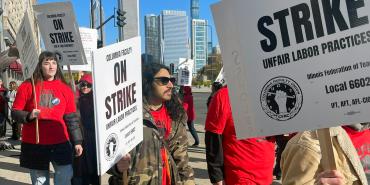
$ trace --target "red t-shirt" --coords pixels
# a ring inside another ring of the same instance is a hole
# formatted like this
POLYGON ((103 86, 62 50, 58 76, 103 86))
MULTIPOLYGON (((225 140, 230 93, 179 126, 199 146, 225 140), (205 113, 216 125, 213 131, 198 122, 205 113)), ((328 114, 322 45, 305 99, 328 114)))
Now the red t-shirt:
MULTIPOLYGON (((74 95, 71 89, 65 84, 59 80, 54 80, 52 81, 44 81, 41 83, 37 83, 35 87, 36 91, 36 97, 38 104, 37 108, 40 109, 40 114, 38 118, 39 126, 39 144, 43 144, 47 145, 54 144, 63 143, 69 140, 69 136, 66 125, 63 119, 63 115, 76 112, 76 108, 74 100, 74 95)), ((25 81, 19 86, 15 100, 12 109, 30 112, 35 108, 31 82, 25 81)), ((34 144, 36 143, 36 132, 35 121, 23 124, 22 131, 22 142, 34 144)))
MULTIPOLYGON (((154 120, 156 125, 159 130, 163 134, 165 139, 168 139, 168 137, 171 131, 171 123, 172 121, 165 107, 165 105, 164 104, 161 108, 155 111, 151 111, 154 120)), ((169 169, 168 161, 168 157, 165 148, 161 148, 162 163, 163 167, 162 174, 162 184, 165 185, 170 185, 171 183, 171 175, 169 169)))
POLYGON ((353 144, 357 151, 362 164, 365 172, 366 174, 370 174, 370 131, 369 129, 359 132, 352 129, 349 127, 345 126, 342 128, 344 128, 351 139, 353 144))
POLYGON ((205 130, 214 133, 223 135, 223 140, 224 170, 224 175, 226 184, 244 184, 242 185, 257 184, 266 185, 272 183, 272 177, 275 154, 274 143, 269 141, 264 138, 254 138, 239 140, 237 140, 231 109, 228 92, 226 87, 219 90, 213 97, 210 104, 207 115, 205 127, 205 130))

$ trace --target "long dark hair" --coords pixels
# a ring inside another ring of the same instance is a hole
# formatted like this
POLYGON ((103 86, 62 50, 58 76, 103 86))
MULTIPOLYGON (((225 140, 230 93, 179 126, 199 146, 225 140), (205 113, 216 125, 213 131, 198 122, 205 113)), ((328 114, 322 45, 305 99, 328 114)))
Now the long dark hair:
MULTIPOLYGON (((165 69, 169 72, 170 71, 168 67, 164 65, 156 63, 152 63, 150 64, 144 65, 142 69, 142 85, 143 97, 144 101, 147 101, 155 96, 154 93, 154 77, 161 69, 165 69)), ((183 117, 185 114, 185 112, 179 100, 179 98, 176 93, 172 93, 171 99, 168 101, 164 102, 167 111, 169 114, 170 118, 174 121, 180 121, 183 117)))
POLYGON ((42 63, 44 59, 54 59, 57 63, 57 69, 54 79, 58 79, 62 81, 64 83, 68 85, 65 79, 61 70, 61 66, 60 66, 55 53, 53 52, 47 51, 43 51, 39 56, 38 64, 37 65, 34 72, 33 71, 33 76, 35 83, 39 83, 44 81, 44 78, 42 70, 42 63))

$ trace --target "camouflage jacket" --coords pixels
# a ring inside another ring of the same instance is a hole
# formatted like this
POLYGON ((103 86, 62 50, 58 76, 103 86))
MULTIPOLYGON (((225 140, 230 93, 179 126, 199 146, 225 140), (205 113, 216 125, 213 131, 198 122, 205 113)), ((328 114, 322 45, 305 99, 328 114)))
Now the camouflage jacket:
MULTIPOLYGON (((185 113, 182 120, 179 122, 172 121, 171 126, 172 126, 170 135, 168 139, 164 141, 162 136, 155 125, 153 118, 149 111, 149 109, 144 102, 143 113, 144 124, 143 132, 144 136, 142 142, 130 152, 131 157, 130 166, 128 173, 128 185, 162 185, 162 158, 160 152, 162 146, 167 148, 167 155, 168 155, 171 172, 171 184, 176 185, 194 185, 193 169, 189 166, 188 162, 189 160, 187 151, 188 147, 188 143, 187 134, 185 126, 187 118, 185 113)), ((116 165, 110 169, 108 173, 112 174, 109 180, 109 185, 122 185, 122 173, 118 172, 116 165)))

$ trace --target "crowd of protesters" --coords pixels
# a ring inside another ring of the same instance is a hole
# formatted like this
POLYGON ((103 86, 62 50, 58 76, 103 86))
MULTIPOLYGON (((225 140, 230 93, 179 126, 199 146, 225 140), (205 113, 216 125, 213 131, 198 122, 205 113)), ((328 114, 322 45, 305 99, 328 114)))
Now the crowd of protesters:
MULTIPOLYGON (((229 97, 234 95, 225 84, 215 81, 212 85, 212 91, 206 103, 208 108, 205 124, 206 161, 210 183, 228 185, 267 185, 272 184, 273 179, 281 179, 283 184, 334 184, 367 184, 370 176, 370 123, 364 123, 330 128, 337 170, 324 170, 320 147, 316 131, 307 131, 286 135, 241 139, 237 139, 229 97)), ((73 92, 65 81, 55 54, 46 50, 40 54, 38 64, 31 78, 26 80, 18 87, 16 82, 10 82, 9 89, 5 89, 0 78, 0 125, 6 118, 12 126, 13 133, 11 138, 17 140, 21 137, 21 147, 20 166, 29 169, 32 184, 37 185, 50 184, 49 163, 53 165, 55 171, 54 185, 100 185, 100 180, 97 171, 97 157, 95 133, 93 82, 91 74, 84 74, 78 82, 77 92, 73 92)), ((194 124, 196 115, 191 86, 181 86, 178 92, 174 89, 175 79, 170 73, 169 68, 160 64, 155 63, 142 66, 143 110, 143 141, 126 155, 110 170, 109 184, 172 185, 182 184, 189 185, 195 184, 194 179, 197 175, 189 164, 188 146, 198 147, 200 143, 194 124), (195 142, 191 145, 187 137, 186 124, 195 142)), ((5 131, 0 130, 0 135, 5 131)))

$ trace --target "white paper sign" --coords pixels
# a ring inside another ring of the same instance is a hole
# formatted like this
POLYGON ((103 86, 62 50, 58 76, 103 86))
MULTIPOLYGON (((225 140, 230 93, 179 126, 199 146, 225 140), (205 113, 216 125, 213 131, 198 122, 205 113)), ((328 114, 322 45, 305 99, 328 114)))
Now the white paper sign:
MULTIPOLYGON (((84 49, 85 57, 86 55, 87 64, 85 65, 74 65, 70 66, 71 70, 74 71, 91 71, 92 53, 93 51, 97 49, 97 43, 98 33, 96 29, 93 29, 80 27, 79 29, 82 43, 84 49)), ((67 70, 67 66, 64 66, 64 70, 67 70)))
POLYGON ((222 67, 215 81, 215 82, 219 82, 220 83, 224 86, 226 85, 226 80, 224 76, 224 71, 223 67, 222 67))
POLYGON ((39 51, 36 47, 36 43, 33 36, 34 31, 32 28, 28 12, 25 12, 22 22, 17 33, 16 39, 17 47, 18 48, 21 61, 22 65, 22 70, 24 78, 26 79, 31 77, 37 65, 38 61, 39 51))
POLYGON ((51 3, 36 5, 33 6, 35 12, 36 12, 38 24, 40 29, 41 35, 43 39, 46 49, 56 53, 58 60, 61 65, 80 65, 87 64, 86 58, 83 49, 78 26, 75 18, 73 8, 71 2, 60 2, 56 3, 51 3))
POLYGON ((192 74, 194 62, 193 60, 184 58, 179 58, 178 70, 178 74, 177 83, 178 85, 187 86, 191 86, 192 84, 192 74))
POLYGON ((93 52, 93 61, 100 61, 98 62, 93 62, 94 91, 95 95, 95 123, 97 137, 98 165, 98 171, 99 175, 103 174, 115 164, 119 160, 139 143, 141 142, 143 137, 142 100, 141 61, 141 54, 140 37, 137 37, 99 49, 93 52))
POLYGON ((272 135, 335 126, 343 124, 350 124, 370 121, 369 111, 370 107, 370 78, 369 74, 370 60, 370 27, 369 23, 370 7, 370 2, 361 0, 357 1, 334 0, 312 1, 299 0, 295 1, 285 0, 278 1, 266 0, 253 1, 237 0, 220 2, 212 7, 218 34, 220 40, 226 76, 238 138, 272 135))

